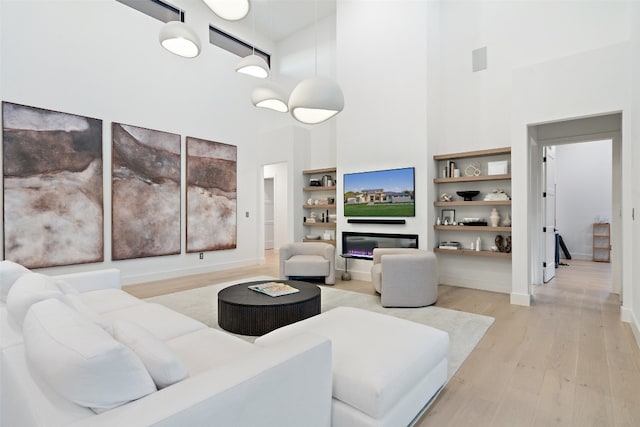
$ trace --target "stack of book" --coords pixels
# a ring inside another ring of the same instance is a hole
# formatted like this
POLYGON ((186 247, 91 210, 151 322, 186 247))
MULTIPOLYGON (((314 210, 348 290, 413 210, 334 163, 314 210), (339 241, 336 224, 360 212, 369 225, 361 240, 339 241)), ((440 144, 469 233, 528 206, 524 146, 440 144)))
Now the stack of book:
POLYGON ((438 247, 439 249, 456 250, 461 249, 461 243, 459 242, 447 241, 449 242, 440 242, 440 243, 438 247))

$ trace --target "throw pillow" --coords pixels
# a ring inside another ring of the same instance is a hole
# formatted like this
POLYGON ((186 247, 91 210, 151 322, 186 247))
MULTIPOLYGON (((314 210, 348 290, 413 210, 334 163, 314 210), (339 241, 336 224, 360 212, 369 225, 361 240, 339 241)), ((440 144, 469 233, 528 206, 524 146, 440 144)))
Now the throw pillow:
POLYGON ((188 372, 182 361, 178 359, 165 343, 153 335, 146 329, 132 322, 121 320, 116 320, 113 325, 113 335, 116 340, 127 346, 137 354, 142 361, 159 389, 169 386, 182 380, 188 376, 188 372))
POLYGON ((64 295, 55 284, 54 280, 48 276, 38 273, 29 272, 24 274, 17 279, 9 291, 7 298, 7 310, 12 320, 21 326, 29 308, 34 304, 40 301, 52 298, 60 298, 64 295))
POLYGON ((33 305, 26 316, 23 327, 25 354, 32 369, 57 392, 67 399, 79 405, 98 411, 115 407, 140 398, 157 390, 142 362, 132 350, 117 341, 101 328, 58 300, 50 299, 33 305))
POLYGON ((26 273, 31 271, 19 264, 15 263, 11 261, 6 260, 4 261, 0 261, 0 300, 6 303, 8 294, 10 289, 18 278, 26 273))

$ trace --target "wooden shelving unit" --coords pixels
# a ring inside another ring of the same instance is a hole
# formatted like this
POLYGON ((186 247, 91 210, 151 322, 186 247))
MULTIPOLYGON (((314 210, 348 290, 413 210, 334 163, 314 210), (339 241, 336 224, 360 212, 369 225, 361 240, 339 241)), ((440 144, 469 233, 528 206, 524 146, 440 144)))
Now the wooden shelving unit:
POLYGON ((610 223, 593 223, 593 237, 592 260, 595 262, 603 262, 610 263, 610 253, 611 249, 610 240, 610 223))
MULTIPOLYGON (((450 161, 457 161, 455 166, 462 174, 466 173, 463 163, 485 163, 482 168, 486 174, 488 168, 486 162, 494 159, 482 159, 493 156, 497 161, 510 160, 511 151, 510 147, 499 148, 437 155, 433 156, 436 166, 435 170, 440 174, 444 167, 447 177, 436 177, 432 180, 442 191, 454 194, 458 191, 469 190, 470 185, 455 185, 467 183, 478 183, 478 188, 470 188, 486 193, 492 190, 490 182, 504 182, 506 187, 510 187, 511 173, 492 175, 468 175, 451 177, 452 171, 449 167, 450 161), (468 162, 458 162, 464 158, 468 162)), ((455 218, 485 216, 472 214, 484 211, 483 207, 506 208, 508 214, 512 205, 512 200, 481 200, 465 201, 460 199, 447 202, 438 200, 433 202, 434 207, 439 209, 456 208, 455 218)), ((498 226, 434 225, 438 241, 458 241, 450 233, 461 233, 462 240, 469 242, 469 234, 464 232, 477 232, 484 236, 489 233, 501 234, 506 237, 511 234, 512 228, 508 226, 498 226)), ((484 241, 482 246, 485 250, 477 251, 469 249, 443 249, 435 248, 434 252, 441 254, 474 256, 492 258, 511 258, 511 253, 491 251, 486 249, 494 245, 493 239, 480 238, 484 241), (487 240, 491 241, 489 246, 487 240)))
MULTIPOLYGON (((312 204, 306 203, 301 206, 305 212, 305 217, 309 217, 310 213, 314 211, 321 211, 335 214, 336 210, 336 205, 335 200, 336 194, 336 185, 328 186, 305 186, 302 190, 305 194, 305 201, 309 198, 321 199, 321 197, 333 199, 334 203, 324 203, 312 204)), ((303 235, 305 236, 320 232, 320 239, 310 239, 304 238, 303 242, 321 242, 328 243, 336 245, 336 238, 328 240, 322 239, 322 233, 326 230, 331 230, 335 238, 336 222, 320 222, 318 217, 315 223, 307 222, 303 222, 304 231, 303 235)), ((306 179, 317 178, 321 179, 323 175, 331 175, 334 181, 336 177, 336 167, 323 168, 304 170, 303 173, 306 179)))

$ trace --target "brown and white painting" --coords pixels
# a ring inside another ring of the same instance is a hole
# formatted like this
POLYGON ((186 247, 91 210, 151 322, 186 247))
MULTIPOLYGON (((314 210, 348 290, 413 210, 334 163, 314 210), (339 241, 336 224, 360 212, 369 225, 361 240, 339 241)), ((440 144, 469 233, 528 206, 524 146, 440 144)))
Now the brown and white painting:
POLYGON ((103 261, 104 253, 103 222, 103 199, 102 120, 11 103, 2 102, 3 126, 4 257, 30 268, 38 268, 103 261))
POLYGON ((187 137, 187 252, 193 252, 232 249, 237 247, 237 146, 187 137))
POLYGON ((180 206, 181 202, 180 193, 181 170, 180 165, 180 135, 123 124, 113 123, 112 128, 112 206, 112 260, 121 260, 175 254, 180 253, 180 206))

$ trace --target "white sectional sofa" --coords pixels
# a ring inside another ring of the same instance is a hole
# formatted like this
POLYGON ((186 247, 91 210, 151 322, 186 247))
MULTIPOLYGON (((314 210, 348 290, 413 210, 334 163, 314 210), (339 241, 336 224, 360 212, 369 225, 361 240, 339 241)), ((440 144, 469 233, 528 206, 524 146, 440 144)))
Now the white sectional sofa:
POLYGON ((160 305, 144 302, 120 290, 120 271, 113 269, 49 277, 27 272, 5 260, 0 265, 0 285, 4 302, 0 303, 1 348, 0 381, 0 425, 21 427, 36 426, 254 426, 329 426, 331 422, 332 380, 332 353, 330 340, 313 334, 301 334, 270 344, 254 345, 215 329, 160 305))

